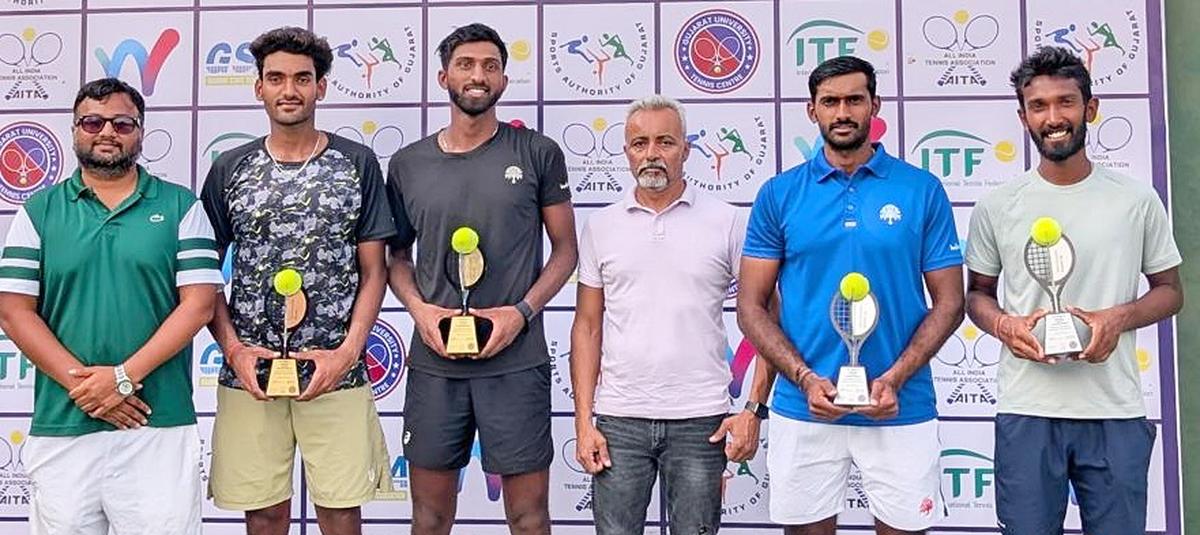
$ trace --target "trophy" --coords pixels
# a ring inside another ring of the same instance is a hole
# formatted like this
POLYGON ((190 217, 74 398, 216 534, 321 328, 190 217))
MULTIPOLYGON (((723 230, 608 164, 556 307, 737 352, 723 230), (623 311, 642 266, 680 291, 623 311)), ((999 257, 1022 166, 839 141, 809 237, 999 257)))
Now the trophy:
POLYGON ((871 292, 868 279, 860 273, 852 272, 843 277, 830 305, 830 318, 835 329, 847 347, 849 354, 849 364, 840 367, 836 385, 837 394, 833 404, 844 406, 865 406, 870 404, 870 393, 866 370, 859 362, 859 355, 864 342, 877 326, 879 313, 877 301, 871 292))
POLYGON ((459 315, 443 318, 438 324, 447 355, 458 357, 472 357, 477 356, 490 337, 493 328, 491 320, 469 314, 468 300, 471 288, 477 284, 482 277, 485 269, 485 261, 479 246, 479 234, 471 227, 460 227, 453 232, 451 239, 451 249, 446 264, 446 274, 448 279, 459 288, 461 299, 461 309, 459 315))
POLYGON ((283 299, 283 317, 282 348, 280 357, 272 360, 265 393, 269 397, 294 397, 300 394, 299 376, 296 359, 289 358, 289 333, 302 321, 307 309, 307 300, 302 288, 303 281, 300 273, 293 269, 287 268, 276 273, 273 282, 274 289, 283 299))
POLYGON ((1078 353, 1084 348, 1077 325, 1077 318, 1062 309, 1061 296, 1064 284, 1073 271, 1075 258, 1073 243, 1062 231, 1060 224, 1054 218, 1042 217, 1035 221, 1024 249, 1024 262, 1028 272, 1049 295, 1051 302, 1051 311, 1043 318, 1040 336, 1036 327, 1034 333, 1042 344, 1044 354, 1048 356, 1065 356, 1078 353))

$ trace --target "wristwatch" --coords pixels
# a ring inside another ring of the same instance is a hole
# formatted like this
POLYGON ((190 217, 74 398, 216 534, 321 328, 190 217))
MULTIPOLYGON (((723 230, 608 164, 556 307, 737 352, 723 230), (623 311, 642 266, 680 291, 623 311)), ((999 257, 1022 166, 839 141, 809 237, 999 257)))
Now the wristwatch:
POLYGON ((522 300, 513 306, 522 314, 525 321, 525 324, 521 332, 526 332, 535 314, 535 313, 530 305, 524 300, 522 300))
POLYGON ((750 412, 755 415, 758 419, 763 420, 767 419, 769 416, 769 408, 764 404, 753 401, 746 401, 745 410, 750 412))
POLYGON ((134 390, 134 385, 127 374, 123 365, 119 365, 114 368, 117 392, 122 396, 127 397, 133 394, 134 390))

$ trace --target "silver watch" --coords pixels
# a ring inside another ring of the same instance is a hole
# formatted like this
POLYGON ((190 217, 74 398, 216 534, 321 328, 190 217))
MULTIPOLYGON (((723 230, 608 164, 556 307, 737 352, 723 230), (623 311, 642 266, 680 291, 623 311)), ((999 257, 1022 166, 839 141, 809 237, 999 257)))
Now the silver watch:
POLYGON ((134 390, 134 386, 126 372, 123 364, 115 367, 114 370, 117 392, 122 396, 127 397, 133 394, 134 390))
POLYGON ((756 416, 759 420, 763 420, 769 418, 769 409, 767 405, 752 401, 746 401, 745 410, 750 412, 756 416))

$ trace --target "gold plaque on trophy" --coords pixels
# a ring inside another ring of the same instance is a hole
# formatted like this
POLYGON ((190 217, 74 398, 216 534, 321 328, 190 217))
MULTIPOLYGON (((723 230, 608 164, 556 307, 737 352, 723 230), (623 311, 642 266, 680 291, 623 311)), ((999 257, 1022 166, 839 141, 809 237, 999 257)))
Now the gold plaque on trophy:
POLYGON ((492 326, 491 320, 470 314, 468 303, 471 288, 477 284, 484 275, 486 262, 479 246, 479 234, 469 227, 460 227, 453 234, 450 241, 452 250, 447 259, 446 273, 449 280, 459 288, 461 299, 461 309, 458 315, 441 319, 439 327, 447 355, 458 357, 476 357, 491 336, 492 326))
POLYGON ((294 397, 300 395, 300 384, 297 361, 289 357, 289 337, 291 330, 300 324, 307 312, 307 299, 302 289, 303 279, 297 270, 289 268, 279 271, 274 278, 274 287, 277 293, 283 297, 283 316, 282 347, 280 357, 272 360, 265 393, 270 397, 294 397))

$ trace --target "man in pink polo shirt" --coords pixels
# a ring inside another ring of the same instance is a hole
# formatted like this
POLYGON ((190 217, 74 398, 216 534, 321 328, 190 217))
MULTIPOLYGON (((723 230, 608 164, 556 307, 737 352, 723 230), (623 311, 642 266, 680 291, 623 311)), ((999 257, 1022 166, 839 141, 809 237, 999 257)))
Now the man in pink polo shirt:
POLYGON ((575 393, 577 460, 593 475, 594 515, 598 535, 642 533, 654 481, 662 472, 672 533, 717 533, 721 516, 720 482, 727 460, 739 462, 753 456, 763 411, 748 410, 728 417, 730 372, 724 356, 728 348, 721 308, 728 288, 737 275, 745 229, 745 218, 733 207, 685 183, 683 168, 688 152, 684 111, 676 100, 656 95, 633 102, 626 117, 624 150, 638 185, 624 199, 591 215, 580 239, 577 309, 572 334, 571 374, 575 393))

